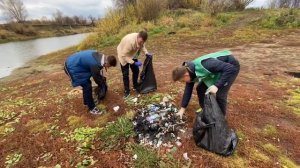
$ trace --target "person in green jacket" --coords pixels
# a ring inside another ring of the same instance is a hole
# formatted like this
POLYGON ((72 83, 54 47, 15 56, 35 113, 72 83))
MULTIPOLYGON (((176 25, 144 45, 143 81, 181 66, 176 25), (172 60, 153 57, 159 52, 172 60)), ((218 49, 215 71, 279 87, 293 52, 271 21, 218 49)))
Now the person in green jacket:
POLYGON ((227 101, 228 93, 238 74, 240 69, 240 65, 238 61, 232 54, 230 51, 221 51, 219 52, 213 53, 206 55, 200 57, 192 61, 188 61, 184 62, 181 66, 174 69, 172 75, 174 81, 180 81, 186 83, 185 91, 184 92, 180 111, 179 109, 178 115, 182 118, 183 115, 190 101, 195 83, 199 83, 197 87, 197 93, 199 100, 199 104, 203 109, 205 94, 215 94, 218 103, 224 115, 226 115, 227 101))

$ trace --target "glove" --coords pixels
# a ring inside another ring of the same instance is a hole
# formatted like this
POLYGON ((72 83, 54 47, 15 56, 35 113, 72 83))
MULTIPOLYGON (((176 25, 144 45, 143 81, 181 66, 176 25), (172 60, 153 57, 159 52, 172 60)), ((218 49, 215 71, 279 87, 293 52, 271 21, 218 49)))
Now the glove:
POLYGON ((152 58, 153 56, 153 54, 152 53, 148 53, 147 52, 146 57, 148 57, 152 58))
POLYGON ((179 111, 177 114, 176 112, 176 116, 180 117, 180 119, 182 119, 186 109, 182 107, 179 111))
POLYGON ((207 90, 205 94, 208 95, 206 94, 210 94, 210 93, 215 95, 217 93, 218 89, 215 85, 211 85, 213 86, 210 86, 207 90))
POLYGON ((134 65, 139 67, 142 66, 142 62, 138 61, 134 63, 134 65))

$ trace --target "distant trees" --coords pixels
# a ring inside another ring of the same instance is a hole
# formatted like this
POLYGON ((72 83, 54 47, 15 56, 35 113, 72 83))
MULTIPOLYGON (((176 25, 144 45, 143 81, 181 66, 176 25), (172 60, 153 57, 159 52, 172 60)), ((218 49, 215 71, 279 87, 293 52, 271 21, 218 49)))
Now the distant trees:
POLYGON ((12 21, 17 21, 19 23, 24 22, 26 19, 28 15, 27 11, 25 7, 25 6, 21 0, 0 0, 0 9, 1 9, 3 13, 7 18, 8 19, 12 21))
POLYGON ((269 7, 272 8, 300 8, 300 0, 270 0, 269 3, 269 7))
POLYGON ((58 25, 71 25, 69 26, 76 25, 87 25, 89 24, 94 26, 96 21, 96 18, 90 15, 88 18, 86 18, 82 16, 75 16, 77 15, 70 17, 72 16, 65 16, 60 10, 56 10, 56 12, 52 14, 55 23, 58 25), (88 20, 89 18, 89 22, 88 20))

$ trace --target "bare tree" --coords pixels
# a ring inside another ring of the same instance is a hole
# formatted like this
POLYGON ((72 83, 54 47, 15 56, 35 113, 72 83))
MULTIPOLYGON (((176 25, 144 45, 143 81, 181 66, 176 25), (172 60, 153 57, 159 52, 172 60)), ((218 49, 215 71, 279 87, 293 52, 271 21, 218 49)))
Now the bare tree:
POLYGON ((270 0, 269 3, 269 7, 272 8, 299 8, 300 6, 300 0, 270 0))
POLYGON ((96 18, 91 15, 89 15, 88 18, 89 19, 92 26, 95 26, 96 18))
POLYGON ((57 9, 55 13, 53 13, 53 17, 56 23, 62 25, 64 21, 64 17, 62 12, 61 11, 57 9))
POLYGON ((0 8, 2 11, 4 15, 6 15, 7 18, 11 20, 14 20, 20 23, 25 21, 28 15, 27 11, 24 4, 21 0, 0 0, 0 8))

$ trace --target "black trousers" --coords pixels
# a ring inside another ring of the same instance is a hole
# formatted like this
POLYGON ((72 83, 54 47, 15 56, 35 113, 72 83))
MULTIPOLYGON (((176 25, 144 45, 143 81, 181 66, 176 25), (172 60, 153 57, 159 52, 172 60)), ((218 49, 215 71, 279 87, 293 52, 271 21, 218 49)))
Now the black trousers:
POLYGON ((89 110, 93 110, 95 107, 95 105, 93 97, 92 84, 90 80, 89 81, 89 82, 85 84, 81 85, 81 86, 83 89, 83 97, 84 105, 87 105, 89 109, 89 110))
MULTIPOLYGON (((87 105, 89 109, 89 110, 93 110, 96 107, 94 101, 93 97, 92 84, 90 80, 85 84, 81 85, 81 86, 83 90, 83 99, 84 105, 87 105)), ((64 68, 65 73, 69 76, 71 80, 73 80, 71 75, 69 73, 68 69, 66 65, 66 62, 64 68)))
MULTIPOLYGON (((219 89, 216 95, 216 99, 220 108, 224 115, 226 115, 227 107, 227 99, 229 91, 237 76, 238 76, 239 70, 240 69, 239 65, 236 65, 238 69, 238 71, 233 75, 231 77, 228 81, 227 85, 219 89)), ((205 93, 208 88, 202 81, 199 85, 198 83, 197 89, 196 87, 198 97, 199 99, 199 103, 202 109, 204 107, 204 103, 205 93)))
MULTIPOLYGON (((127 64, 124 66, 121 65, 121 67, 123 78, 124 87, 125 93, 129 93, 130 91, 129 72, 129 68, 131 69, 132 73, 132 77, 133 87, 136 88, 138 87, 139 68, 139 67, 133 64, 134 65, 128 64, 127 64)), ((135 59, 133 60, 136 62, 139 60, 135 59)))

